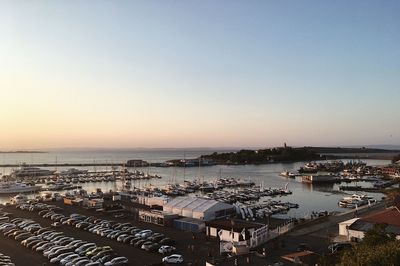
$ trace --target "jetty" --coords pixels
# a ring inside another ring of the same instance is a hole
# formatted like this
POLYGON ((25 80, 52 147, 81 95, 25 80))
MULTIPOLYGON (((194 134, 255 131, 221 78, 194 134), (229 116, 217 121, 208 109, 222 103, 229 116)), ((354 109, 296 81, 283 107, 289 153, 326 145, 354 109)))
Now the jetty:
POLYGON ((373 192, 381 192, 385 189, 380 188, 370 187, 369 188, 358 186, 339 186, 340 190, 347 191, 356 191, 373 192))

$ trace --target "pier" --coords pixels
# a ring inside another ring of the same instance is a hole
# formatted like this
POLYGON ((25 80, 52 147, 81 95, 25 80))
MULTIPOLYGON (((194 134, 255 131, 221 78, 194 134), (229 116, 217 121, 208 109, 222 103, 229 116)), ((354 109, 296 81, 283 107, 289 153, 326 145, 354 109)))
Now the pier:
POLYGON ((339 186, 340 190, 347 191, 356 191, 373 192, 382 192, 385 190, 382 188, 375 188, 373 187, 367 188, 359 186, 339 186))

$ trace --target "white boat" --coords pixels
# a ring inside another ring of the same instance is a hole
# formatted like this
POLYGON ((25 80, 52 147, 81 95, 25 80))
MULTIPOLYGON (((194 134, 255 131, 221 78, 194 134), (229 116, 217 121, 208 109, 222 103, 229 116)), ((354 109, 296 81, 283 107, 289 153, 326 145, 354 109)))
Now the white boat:
POLYGON ((75 168, 71 168, 66 170, 65 170, 61 172, 60 171, 60 175, 74 175, 87 174, 88 172, 88 170, 80 170, 75 168))
POLYGON ((11 203, 14 204, 19 204, 24 203, 28 200, 27 196, 22 194, 19 194, 15 196, 10 199, 11 203))
POLYGON ((343 199, 339 201, 338 204, 340 207, 349 208, 354 208, 362 206, 368 204, 373 204, 377 202, 374 198, 365 194, 353 194, 353 195, 341 198, 343 199))
POLYGON ((282 172, 278 175, 285 177, 295 178, 295 174, 292 173, 286 170, 282 172))
POLYGON ((352 194, 354 195, 343 197, 343 199, 341 200, 346 201, 350 201, 350 202, 354 200, 362 201, 363 200, 370 200, 374 198, 365 194, 352 194))
POLYGON ((307 183, 323 183, 336 182, 338 179, 338 177, 334 175, 328 174, 324 175, 310 175, 302 176, 301 178, 302 182, 307 183))
POLYGON ((22 165, 19 169, 15 170, 11 173, 12 176, 19 177, 25 177, 44 176, 49 176, 54 174, 56 172, 52 170, 42 169, 35 167, 29 167, 25 165, 22 165))
POLYGON ((8 194, 23 193, 36 192, 42 189, 41 188, 40 186, 33 186, 27 185, 23 183, 9 182, 0 182, 0 194, 8 194))

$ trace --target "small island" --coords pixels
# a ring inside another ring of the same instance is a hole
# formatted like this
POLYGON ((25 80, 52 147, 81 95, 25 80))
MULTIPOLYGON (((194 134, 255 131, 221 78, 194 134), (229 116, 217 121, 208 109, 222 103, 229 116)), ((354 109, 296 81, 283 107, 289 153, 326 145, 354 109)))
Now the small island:
POLYGON ((275 162, 287 162, 306 161, 310 161, 324 159, 327 157, 319 155, 314 149, 307 147, 303 147, 299 148, 289 147, 285 144, 284 147, 271 148, 267 149, 261 149, 255 150, 243 149, 237 152, 219 153, 215 152, 209 155, 202 155, 201 157, 202 159, 211 160, 217 164, 231 164, 235 165, 254 164, 263 164, 275 162))
POLYGON ((263 164, 278 162, 288 162, 311 161, 331 159, 363 159, 367 158, 372 159, 392 159, 399 158, 400 160, 399 150, 393 150, 370 148, 361 147, 361 148, 326 147, 288 147, 285 142, 283 147, 268 148, 255 150, 245 149, 235 152, 219 153, 215 152, 209 155, 202 155, 200 159, 209 160, 216 164, 227 165, 263 164))

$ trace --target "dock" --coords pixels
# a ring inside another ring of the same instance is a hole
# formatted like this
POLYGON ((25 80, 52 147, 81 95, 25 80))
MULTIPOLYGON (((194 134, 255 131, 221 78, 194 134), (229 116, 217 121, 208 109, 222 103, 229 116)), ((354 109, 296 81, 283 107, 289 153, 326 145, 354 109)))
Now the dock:
POLYGON ((367 188, 359 186, 339 186, 340 190, 349 191, 356 191, 373 192, 381 192, 385 189, 379 188, 367 188))

